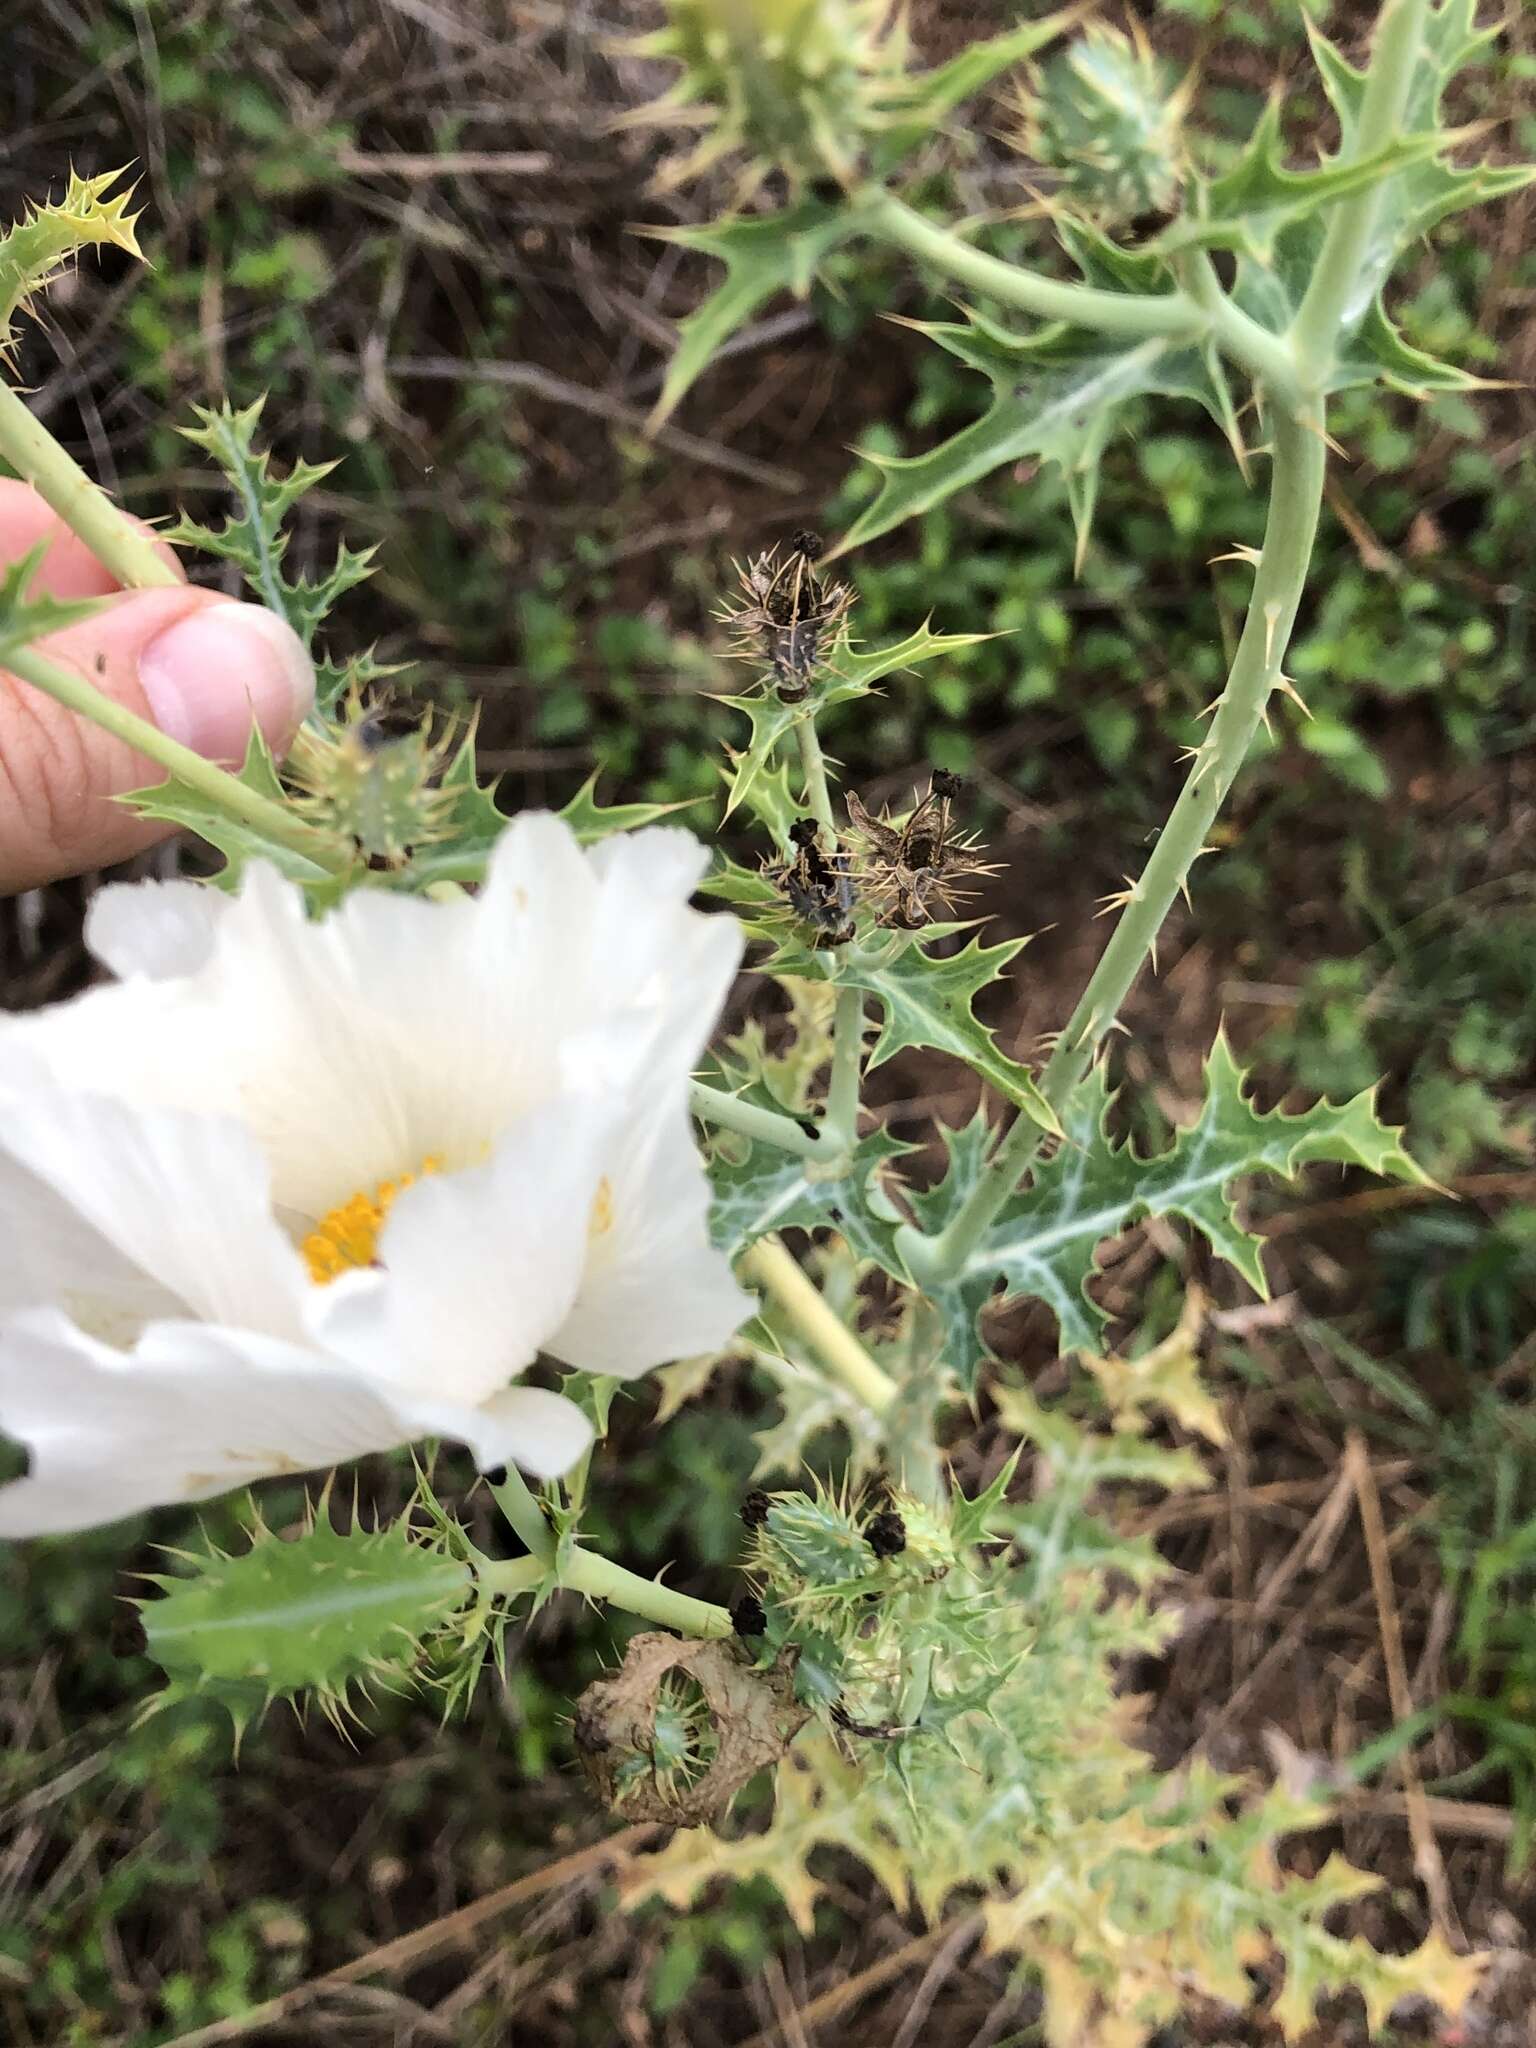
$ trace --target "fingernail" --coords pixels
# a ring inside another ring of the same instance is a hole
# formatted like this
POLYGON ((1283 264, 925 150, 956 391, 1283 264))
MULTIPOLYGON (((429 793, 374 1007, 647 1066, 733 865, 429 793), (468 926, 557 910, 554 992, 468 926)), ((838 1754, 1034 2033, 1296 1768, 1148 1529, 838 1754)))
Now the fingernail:
POLYGON ((313 667, 296 633, 273 612, 251 603, 210 604, 190 613, 150 641, 139 658, 138 675, 151 715, 162 731, 208 759, 236 766, 243 760, 253 721, 274 749, 283 750, 313 703, 315 683, 313 667))

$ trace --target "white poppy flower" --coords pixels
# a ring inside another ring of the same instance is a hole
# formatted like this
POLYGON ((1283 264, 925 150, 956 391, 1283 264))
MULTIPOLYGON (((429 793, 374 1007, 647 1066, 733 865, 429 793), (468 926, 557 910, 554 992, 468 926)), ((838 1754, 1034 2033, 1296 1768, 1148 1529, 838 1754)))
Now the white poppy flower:
POLYGON ((621 1378, 724 1343, 753 1306, 705 1235, 708 1192, 686 1109, 686 1085, 732 980, 742 944, 734 921, 687 908, 706 855, 689 833, 659 829, 611 839, 586 854, 558 819, 530 813, 508 825, 479 896, 443 904, 360 890, 320 922, 307 920, 298 890, 267 867, 253 867, 238 898, 182 883, 109 888, 94 903, 86 939, 120 981, 0 1027, 0 1427, 29 1451, 28 1475, 0 1489, 0 1535, 30 1535, 103 1523, 156 1503, 201 1499, 268 1474, 302 1472, 434 1434, 466 1443, 483 1468, 513 1461, 544 1477, 566 1471, 591 1439, 583 1413, 560 1394, 516 1383, 538 1354, 621 1378))

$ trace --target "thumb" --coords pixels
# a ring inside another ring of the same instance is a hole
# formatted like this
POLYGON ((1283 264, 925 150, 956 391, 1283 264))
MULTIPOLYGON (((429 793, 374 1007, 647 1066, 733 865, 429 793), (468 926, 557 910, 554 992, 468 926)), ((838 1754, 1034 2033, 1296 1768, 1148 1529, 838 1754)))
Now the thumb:
MULTIPOLYGON (((37 651, 84 674, 102 692, 208 759, 238 767, 254 724, 281 757, 314 700, 314 671, 297 635, 274 612, 183 586, 122 594, 93 617, 37 642, 37 651)), ((163 779, 163 770, 102 730, 0 669, 0 891, 14 890, 121 861, 165 835, 170 828, 135 816, 112 798, 163 779)))

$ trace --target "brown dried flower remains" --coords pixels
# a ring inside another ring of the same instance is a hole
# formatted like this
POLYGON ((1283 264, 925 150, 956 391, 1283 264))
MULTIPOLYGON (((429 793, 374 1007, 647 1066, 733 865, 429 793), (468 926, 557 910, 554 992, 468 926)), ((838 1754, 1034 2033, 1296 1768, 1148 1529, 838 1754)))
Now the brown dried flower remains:
POLYGON ((862 895, 876 908, 878 923, 889 928, 918 931, 938 917, 949 917, 975 893, 966 882, 998 872, 975 837, 957 830, 953 807, 966 788, 962 779, 943 770, 934 770, 928 792, 904 820, 871 814, 854 791, 847 794, 847 807, 855 853, 854 866, 862 895))
POLYGON ((738 566, 741 600, 726 605, 719 615, 733 627, 732 655, 767 663, 781 701, 798 704, 808 696, 813 679, 853 602, 849 587, 820 575, 815 566, 824 549, 819 535, 804 531, 794 534, 783 553, 776 547, 738 566))
POLYGON ((695 1827, 721 1821, 738 1791, 760 1770, 779 1761, 809 1718, 809 1711, 795 1700, 790 1662, 755 1669, 732 1644, 722 1641, 686 1641, 661 1631, 634 1636, 617 1673, 588 1686, 578 1701, 572 1730, 582 1767, 598 1798, 626 1819, 695 1827), (658 1708, 666 1691, 680 1678, 694 1683, 710 1716, 714 1755, 695 1780, 654 1768, 635 1774, 634 1760, 655 1758, 658 1708))

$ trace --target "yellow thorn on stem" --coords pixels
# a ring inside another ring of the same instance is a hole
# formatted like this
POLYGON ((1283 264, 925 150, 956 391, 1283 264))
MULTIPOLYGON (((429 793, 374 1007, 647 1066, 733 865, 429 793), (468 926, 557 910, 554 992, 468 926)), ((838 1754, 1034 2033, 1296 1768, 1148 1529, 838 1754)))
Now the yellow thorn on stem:
POLYGON ((1127 875, 1122 877, 1127 886, 1124 890, 1115 892, 1097 899, 1102 907, 1095 913, 1096 918, 1106 915, 1118 908, 1126 907, 1137 899, 1138 889, 1132 878, 1127 875))
POLYGON ((1272 601, 1264 607, 1265 629, 1265 651, 1264 658, 1266 670, 1273 666, 1273 650, 1281 609, 1278 602, 1272 601))
POLYGON ((1246 544, 1234 543, 1230 550, 1209 559, 1208 566, 1230 561, 1240 562, 1256 568, 1262 559, 1260 551, 1246 544))
POLYGON ((1344 460, 1349 460, 1348 452, 1343 445, 1324 428, 1318 421, 1305 416, 1300 416, 1297 423, 1306 431, 1319 438, 1330 451, 1344 460))
POLYGON ((1275 679, 1276 686, 1297 705, 1300 711, 1310 720, 1313 716, 1309 707, 1297 688, 1293 680, 1281 672, 1275 679))

